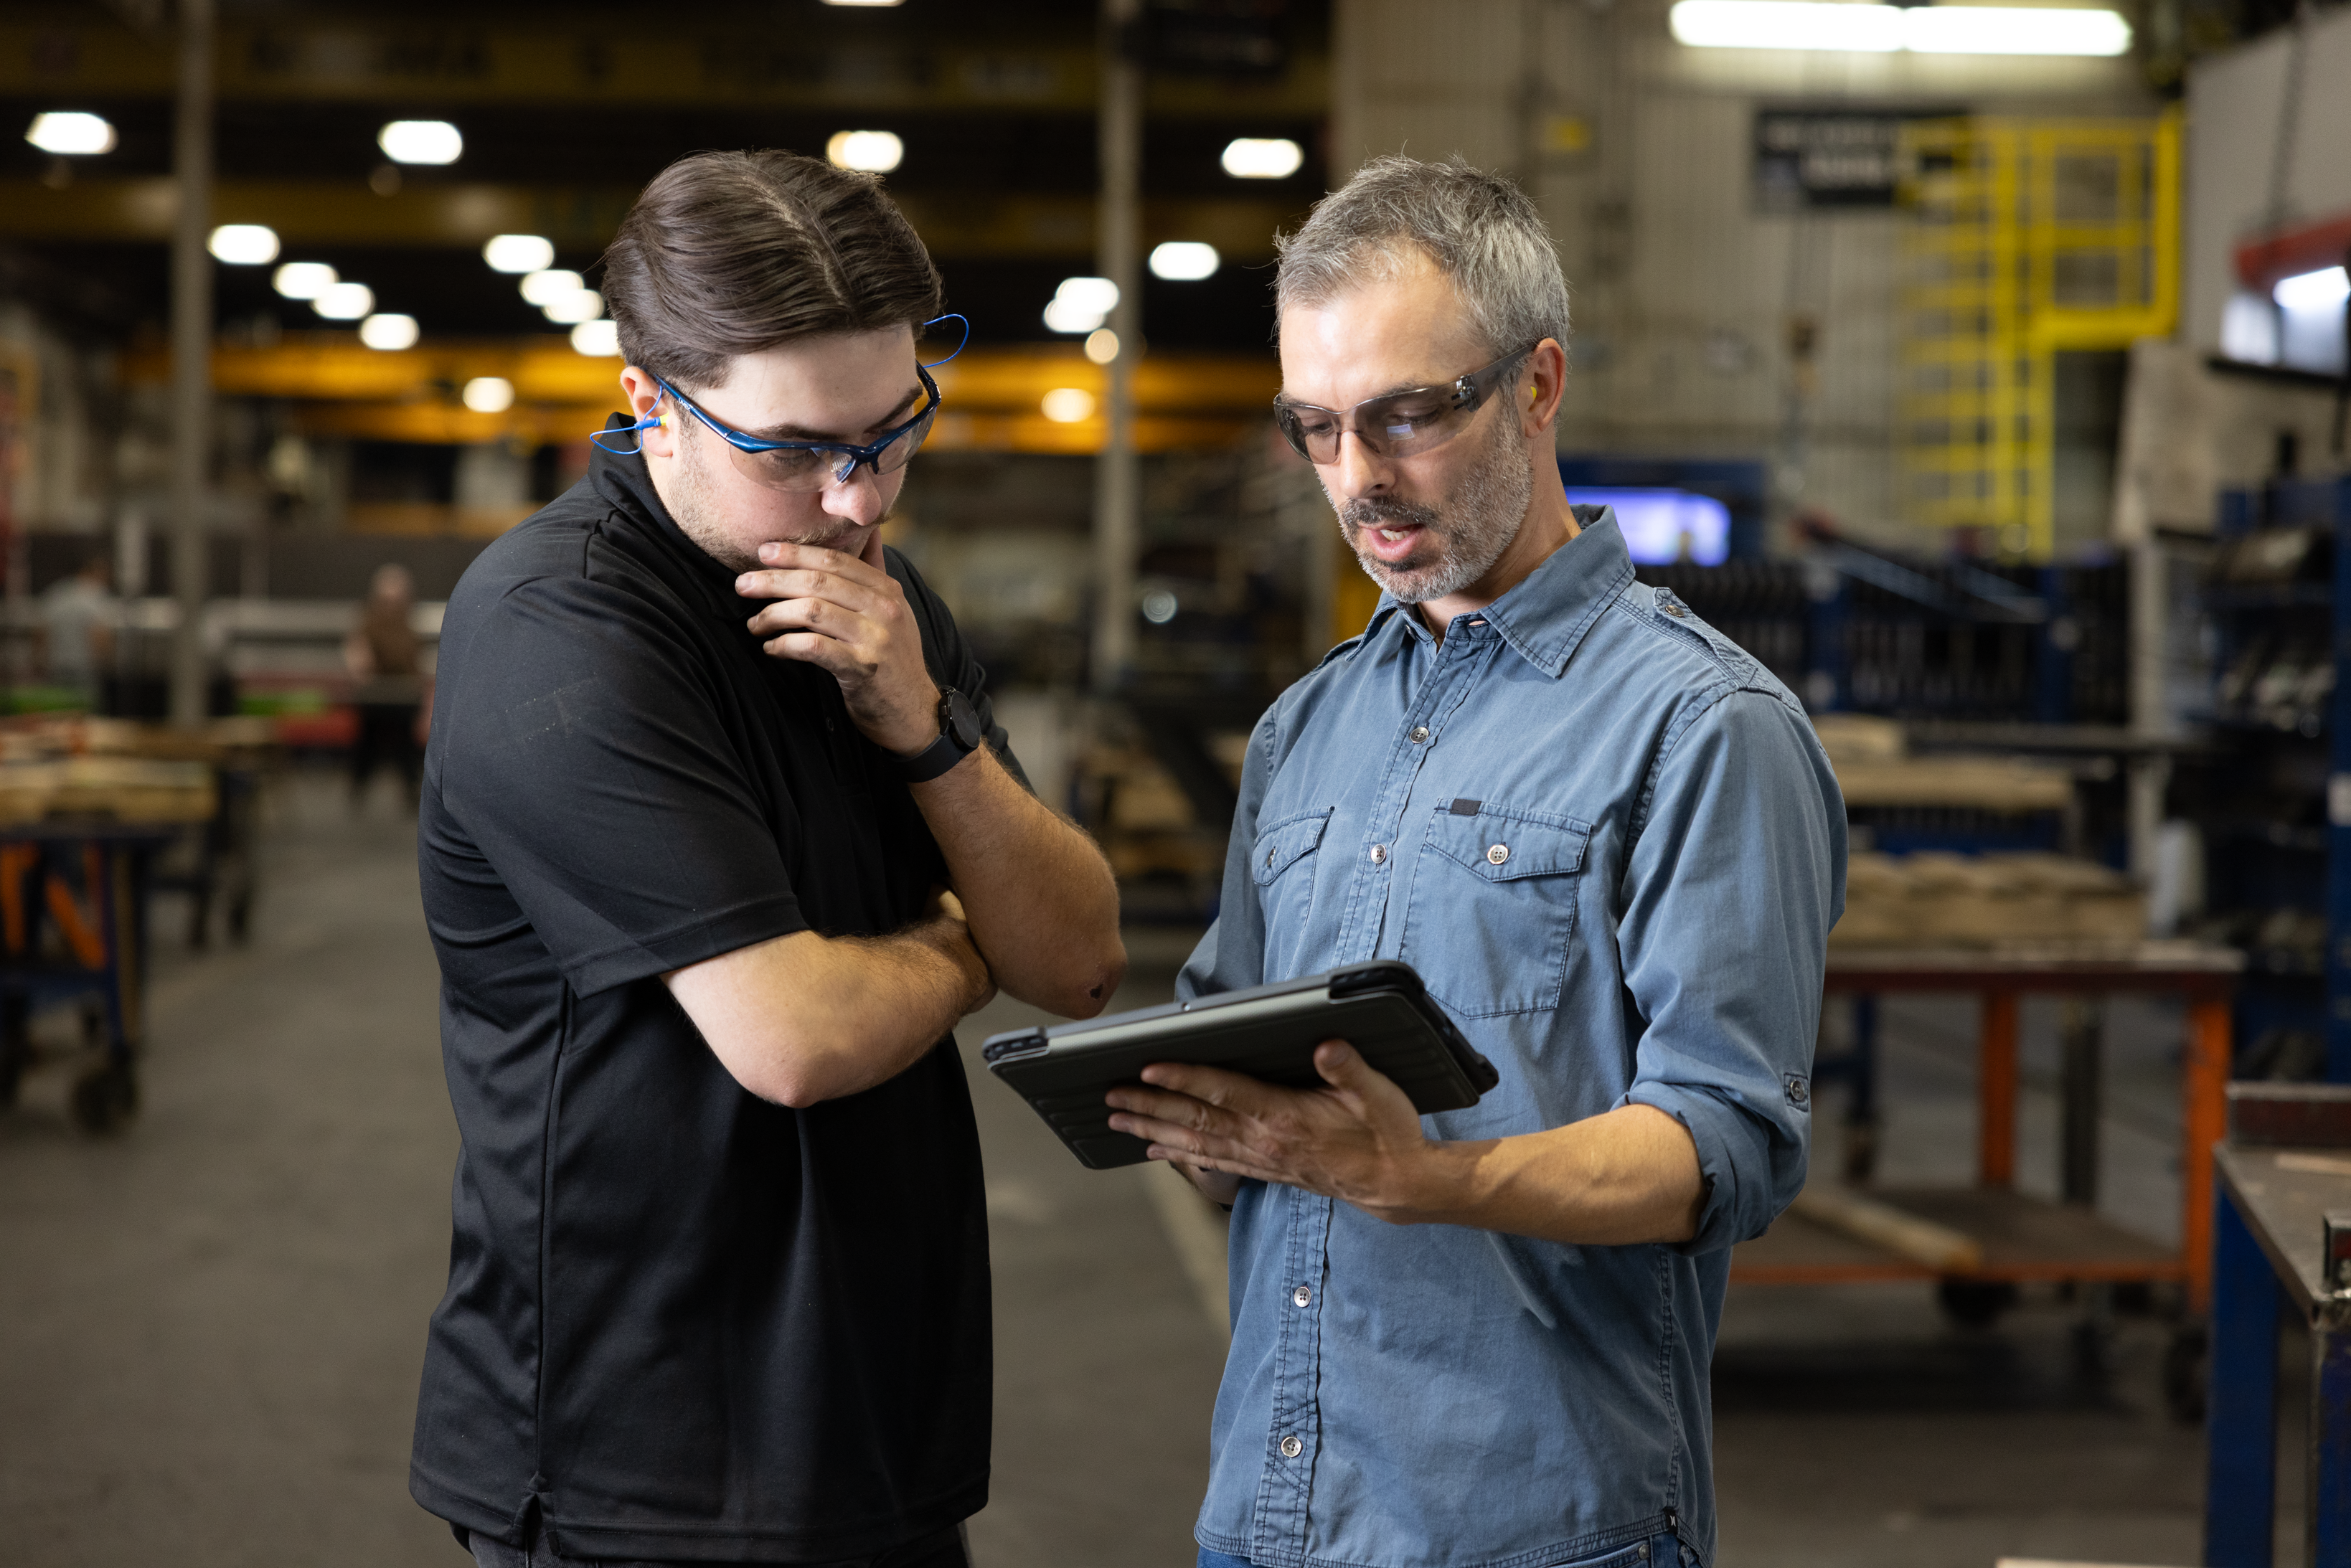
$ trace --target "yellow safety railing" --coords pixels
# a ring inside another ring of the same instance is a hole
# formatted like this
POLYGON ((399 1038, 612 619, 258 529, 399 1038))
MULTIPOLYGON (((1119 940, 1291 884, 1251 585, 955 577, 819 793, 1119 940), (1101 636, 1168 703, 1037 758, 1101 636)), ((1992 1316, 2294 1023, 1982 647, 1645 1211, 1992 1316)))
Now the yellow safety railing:
POLYGON ((1898 437, 1905 509, 1921 526, 1995 529, 2004 553, 2046 559, 2053 547, 2057 353, 2120 349, 2140 337, 2170 333, 2178 312, 2181 120, 2175 111, 2158 118, 2082 120, 2030 120, 1977 117, 1915 122, 1906 132, 1906 267, 1898 437))

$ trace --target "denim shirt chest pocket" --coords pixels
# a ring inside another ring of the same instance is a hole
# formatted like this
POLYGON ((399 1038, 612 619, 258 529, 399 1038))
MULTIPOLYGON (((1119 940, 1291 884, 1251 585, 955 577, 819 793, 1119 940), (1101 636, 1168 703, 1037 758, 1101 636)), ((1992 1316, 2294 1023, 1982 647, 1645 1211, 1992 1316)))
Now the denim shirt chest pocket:
POLYGON ((1460 1018, 1552 1010, 1559 1005, 1576 920, 1578 885, 1591 834, 1591 824, 1562 814, 1488 802, 1460 801, 1434 810, 1416 865, 1400 956, 1419 972, 1431 993, 1460 1018))
POLYGON ((1286 816, 1261 828, 1253 844, 1250 870, 1262 910, 1267 980, 1292 977, 1291 963, 1308 948, 1308 925, 1313 904, 1317 850, 1332 811, 1327 809, 1286 816))

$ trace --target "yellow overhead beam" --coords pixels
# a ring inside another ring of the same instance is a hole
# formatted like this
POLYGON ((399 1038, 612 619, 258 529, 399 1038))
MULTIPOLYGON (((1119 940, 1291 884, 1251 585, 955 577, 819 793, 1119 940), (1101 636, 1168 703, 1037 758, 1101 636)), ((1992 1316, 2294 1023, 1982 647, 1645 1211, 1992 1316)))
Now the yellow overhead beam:
MULTIPOLYGON (((266 225, 287 246, 473 246, 499 233, 538 233, 569 250, 601 250, 635 198, 634 188, 415 183, 382 197, 356 182, 223 182, 214 192, 214 222, 266 225)), ((899 204, 934 254, 943 258, 1092 257, 1094 243, 1094 202, 1090 196, 944 197, 901 197, 899 204)), ((33 181, 0 182, 0 235, 36 240, 163 243, 169 239, 178 200, 173 180, 158 177, 128 180, 82 179, 56 190, 33 181)), ((1281 203, 1237 198, 1146 202, 1144 244, 1168 239, 1205 240, 1238 264, 1270 258, 1274 232, 1295 218, 1281 203)))
MULTIPOLYGON (((535 445, 580 442, 619 407, 619 359, 581 357, 559 338, 429 343, 402 352, 369 350, 348 333, 318 333, 264 348, 221 346, 213 355, 214 389, 224 395, 291 402, 298 428, 312 435, 436 444, 514 440, 535 445), (475 413, 458 401, 464 384, 481 376, 505 379, 515 388, 514 406, 497 414, 475 413)), ((969 350, 935 371, 946 405, 931 442, 941 450, 1090 453, 1100 449, 1104 431, 1100 414, 1064 423, 1041 413, 1046 393, 1066 387, 1104 396, 1105 372, 1066 344, 969 350)), ((1139 447, 1148 453, 1219 445, 1263 421, 1280 376, 1270 355, 1145 355, 1135 368, 1139 447)), ((133 383, 160 384, 170 377, 169 353, 152 347, 125 356, 123 373, 133 383)))
MULTIPOLYGON (((280 18, 223 26, 214 75, 222 99, 340 100, 445 109, 476 103, 766 109, 868 115, 898 111, 1090 112, 1095 104, 1100 66, 1092 40, 931 43, 911 26, 895 41, 791 26, 778 15, 767 25, 736 26, 670 13, 643 13, 616 26, 601 17, 554 11, 537 23, 486 25, 350 17, 280 18)), ((23 98, 169 97, 175 88, 174 63, 167 47, 114 23, 65 19, 0 24, 0 95, 23 98)), ((1328 107, 1328 60, 1298 55, 1282 73, 1260 79, 1165 76, 1151 83, 1148 110, 1165 116, 1315 118, 1328 107)))

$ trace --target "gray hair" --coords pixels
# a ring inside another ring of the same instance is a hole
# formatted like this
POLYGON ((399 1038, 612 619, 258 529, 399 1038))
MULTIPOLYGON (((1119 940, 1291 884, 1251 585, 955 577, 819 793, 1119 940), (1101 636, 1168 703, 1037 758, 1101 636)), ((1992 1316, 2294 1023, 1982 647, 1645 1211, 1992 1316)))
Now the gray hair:
POLYGON ((1321 201, 1297 232, 1275 236, 1279 265, 1275 285, 1277 315, 1294 306, 1316 306, 1362 285, 1391 279, 1408 264, 1410 248, 1424 254, 1451 282, 1494 354, 1506 354, 1550 337, 1566 345, 1570 323, 1569 296, 1552 241, 1535 204, 1510 179, 1473 168, 1458 155, 1438 163, 1392 154, 1369 161, 1345 185, 1321 201))

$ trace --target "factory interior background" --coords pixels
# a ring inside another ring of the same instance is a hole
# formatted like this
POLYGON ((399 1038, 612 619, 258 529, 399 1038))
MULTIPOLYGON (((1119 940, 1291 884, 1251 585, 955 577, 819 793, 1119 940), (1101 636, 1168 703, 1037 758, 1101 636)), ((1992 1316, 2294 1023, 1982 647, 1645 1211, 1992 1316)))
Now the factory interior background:
MULTIPOLYGON (((1117 873, 1132 969, 1114 1008, 1160 1003, 1214 910, 1248 728, 1374 605, 1312 473, 1274 433, 1273 240, 1374 154, 1458 155, 1516 179, 1546 215, 1575 319, 1558 456, 1572 498, 1614 505, 1637 563, 1801 695, 1839 773, 1855 849, 1821 1032, 1812 1183, 1795 1209, 1736 1253, 1714 1377, 1722 1565, 2311 1562, 2351 1487, 2323 1280, 2318 1211, 2351 1206, 2351 1157, 2267 1147, 2228 1105, 2351 1082, 2351 511, 2345 262, 2351 250, 2351 7, 2271 0, 1774 5, 1760 0, 721 0, 682 9, 434 0, 51 0, 0 14, 0 1560, 14 1564, 458 1563, 465 1556, 405 1490, 423 1325, 446 1278, 453 1125, 414 865, 413 734, 444 600, 481 549, 581 477, 621 370, 598 259, 638 189, 689 151, 781 146, 883 174, 971 327, 886 534, 939 589, 989 671, 994 706, 1040 794, 1096 838, 1117 873), (2310 1187, 2275 1246, 2241 1174, 2265 1158, 2310 1187), (371 666, 365 629, 390 615, 422 652, 412 672, 371 666), (2268 1326, 2229 1339, 2213 1314, 2245 1300, 2268 1326)), ((1002 998, 961 1028, 986 1153, 998 1324, 995 1482, 970 1535, 981 1568, 1187 1564, 1227 1328, 1223 1217, 1164 1169, 1083 1170, 978 1061, 979 1040, 1034 1013, 1002 998)))

